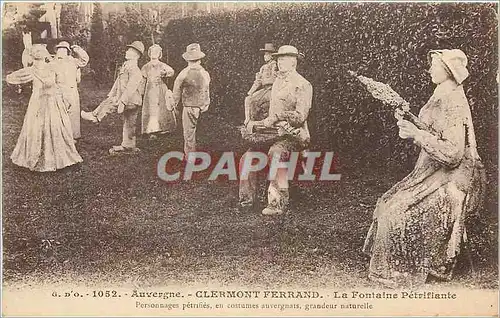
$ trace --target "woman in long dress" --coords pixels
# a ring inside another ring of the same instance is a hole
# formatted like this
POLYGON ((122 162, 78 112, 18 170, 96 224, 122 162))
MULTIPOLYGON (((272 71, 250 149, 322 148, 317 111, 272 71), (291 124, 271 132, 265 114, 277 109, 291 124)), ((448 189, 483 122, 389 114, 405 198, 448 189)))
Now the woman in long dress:
POLYGON ((470 110, 462 84, 469 74, 467 70, 467 58, 461 50, 431 50, 429 57, 431 64, 430 73, 432 80, 437 86, 432 96, 419 113, 419 127, 427 127, 423 130, 401 117, 402 111, 396 111, 400 138, 411 140, 422 149, 414 170, 401 181, 395 185, 378 200, 373 217, 373 222, 369 230, 363 249, 371 257, 369 269, 369 278, 390 287, 410 286, 422 284, 431 276, 440 280, 450 280, 462 245, 466 237, 464 222, 468 214, 478 208, 484 186, 484 170, 476 149, 476 143, 470 110))
POLYGON ((168 89, 167 85, 163 82, 163 78, 174 76, 174 70, 168 65, 160 61, 162 54, 162 48, 158 45, 152 45, 148 50, 148 54, 151 60, 146 64, 141 69, 145 84, 145 90, 143 99, 142 116, 142 134, 148 134, 153 140, 156 136, 155 133, 165 133, 175 131, 176 121, 173 106, 173 98, 171 90, 168 89))
POLYGON ((44 45, 36 44, 32 47, 33 66, 24 68, 7 75, 6 81, 11 84, 19 84, 33 82, 32 93, 25 116, 21 132, 11 158, 14 164, 38 172, 55 171, 79 163, 83 161, 76 149, 72 135, 71 123, 64 103, 56 85, 56 74, 51 65, 44 60, 50 55, 44 45))

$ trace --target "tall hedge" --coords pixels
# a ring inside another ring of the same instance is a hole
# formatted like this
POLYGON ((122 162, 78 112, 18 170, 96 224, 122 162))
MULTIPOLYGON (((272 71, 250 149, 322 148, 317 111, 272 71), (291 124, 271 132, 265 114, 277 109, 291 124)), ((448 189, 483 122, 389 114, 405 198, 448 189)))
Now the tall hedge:
POLYGON ((443 48, 460 48, 468 55, 471 76, 465 84, 466 93, 471 105, 480 153, 486 160, 496 165, 497 126, 498 95, 496 78, 498 67, 496 5, 467 3, 453 4, 385 3, 309 3, 283 5, 270 8, 172 20, 164 31, 161 45, 168 50, 168 62, 178 72, 186 65, 180 56, 190 42, 198 42, 207 56, 204 63, 211 76, 212 112, 219 114, 223 120, 240 123, 244 120, 243 100, 263 59, 259 51, 266 41, 272 41, 277 45, 292 44, 305 53, 306 58, 299 63, 298 71, 312 83, 314 90, 313 107, 309 122, 312 130, 313 147, 336 151, 342 160, 380 166, 386 162, 402 161, 411 163, 417 151, 410 142, 399 139, 392 113, 371 97, 357 81, 348 75, 348 69, 389 84, 411 103, 415 114, 432 94, 433 86, 427 73, 428 67, 426 56, 429 50, 443 48))
MULTIPOLYGON (((32 36, 34 41, 41 42, 36 33, 39 25, 38 20, 45 12, 41 9, 42 3, 31 3, 29 6, 29 10, 22 18, 11 25, 2 29, 2 66, 4 74, 20 68, 22 67, 22 52, 24 51, 23 36, 23 32, 32 31, 32 36)), ((11 3, 5 5, 4 10, 11 10, 15 11, 15 4, 11 3), (14 6, 14 8, 7 8, 10 6, 14 6)))
POLYGON ((78 21, 79 12, 78 3, 65 3, 61 5, 60 22, 60 29, 63 37, 73 38, 78 36, 80 31, 81 27, 78 21))
MULTIPOLYGON (((120 5, 120 10, 110 10, 109 14, 104 18, 106 25, 105 33, 108 41, 102 49, 106 54, 106 61, 108 66, 102 72, 106 77, 111 78, 114 73, 124 60, 125 45, 137 40, 142 41, 145 46, 146 51, 153 43, 153 39, 156 44, 168 22, 172 17, 181 15, 181 6, 177 4, 145 3, 125 3, 120 5)), ((139 61, 139 66, 141 66, 149 61, 149 57, 145 53, 139 61)), ((165 60, 169 48, 163 46, 165 60)))
MULTIPOLYGON (((107 25, 105 33, 108 40, 104 49, 102 50, 106 52, 107 71, 110 69, 113 77, 125 59, 124 56, 126 49, 126 45, 138 40, 142 41, 146 50, 152 43, 151 35, 152 31, 152 24, 148 23, 149 21, 148 17, 150 13, 147 6, 132 3, 122 5, 124 9, 119 12, 110 12, 107 21, 107 25)), ((147 54, 144 54, 139 61, 139 67, 148 62, 147 54)))
POLYGON ((106 35, 104 31, 103 19, 103 15, 102 8, 100 3, 95 3, 92 16, 91 23, 91 37, 88 52, 90 56, 90 67, 93 71, 95 75, 94 80, 100 84, 106 79, 109 79, 109 71, 107 67, 106 50, 105 50, 107 43, 106 39, 106 35))

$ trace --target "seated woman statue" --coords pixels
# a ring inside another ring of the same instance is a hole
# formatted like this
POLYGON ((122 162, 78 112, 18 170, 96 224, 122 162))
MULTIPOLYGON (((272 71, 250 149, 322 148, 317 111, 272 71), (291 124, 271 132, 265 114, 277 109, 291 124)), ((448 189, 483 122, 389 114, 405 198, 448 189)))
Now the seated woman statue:
POLYGON ((373 220, 362 251, 371 256, 368 279, 382 283, 387 287, 409 287, 425 283, 428 278, 443 280, 450 280, 466 234, 464 223, 468 213, 479 208, 481 195, 485 184, 484 168, 478 155, 471 113, 462 84, 469 74, 467 68, 467 56, 459 49, 452 50, 436 50, 429 52, 430 74, 433 83, 437 85, 432 96, 420 111, 417 125, 402 118, 403 110, 397 110, 395 116, 398 120, 399 136, 404 139, 410 139, 421 148, 414 170, 401 181, 396 184, 378 200, 373 216, 373 220))

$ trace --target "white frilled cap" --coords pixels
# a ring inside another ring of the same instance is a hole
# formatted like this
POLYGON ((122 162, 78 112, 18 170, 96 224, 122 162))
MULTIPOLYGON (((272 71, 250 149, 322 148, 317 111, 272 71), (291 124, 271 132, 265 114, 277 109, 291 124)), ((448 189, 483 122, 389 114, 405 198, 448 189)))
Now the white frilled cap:
POLYGON ((162 48, 161 46, 157 44, 154 44, 148 48, 148 56, 151 57, 152 52, 155 51, 159 51, 160 53, 160 59, 162 56, 162 48))
POLYGON ((428 57, 430 63, 432 57, 436 56, 439 57, 448 68, 451 73, 456 81, 459 85, 463 83, 465 79, 469 77, 469 72, 467 68, 468 59, 464 52, 458 49, 445 49, 441 50, 433 50, 429 52, 428 57))

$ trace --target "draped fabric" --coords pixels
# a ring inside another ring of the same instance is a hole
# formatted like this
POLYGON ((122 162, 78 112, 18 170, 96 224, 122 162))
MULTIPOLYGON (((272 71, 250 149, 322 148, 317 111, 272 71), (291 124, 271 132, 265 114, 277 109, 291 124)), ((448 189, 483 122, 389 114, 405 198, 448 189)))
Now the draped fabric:
POLYGON ((174 108, 174 103, 172 91, 168 89, 167 85, 163 82, 162 77, 173 77, 174 71, 171 67, 164 63, 159 61, 152 61, 143 66, 142 70, 143 80, 145 87, 142 110, 142 133, 146 134, 158 132, 170 132, 175 130, 176 124, 175 115, 173 114, 174 108))
POLYGON ((422 122, 431 128, 432 132, 423 132, 421 137, 415 139, 415 143, 422 148, 414 170, 401 181, 396 184, 378 200, 373 216, 373 221, 364 244, 363 251, 371 256, 369 272, 371 278, 392 285, 411 285, 424 283, 429 273, 442 279, 450 279, 466 233, 464 224, 467 216, 479 207, 484 190, 485 182, 484 168, 478 155, 470 109, 462 86, 452 89, 438 86, 429 101, 420 111, 419 118, 422 122))
POLYGON ((8 75, 6 79, 8 83, 17 84, 33 81, 33 88, 21 132, 11 158, 14 164, 38 172, 54 171, 83 161, 77 151, 74 143, 71 122, 61 94, 56 85, 56 74, 52 68, 47 65, 35 66, 22 69, 8 75))

